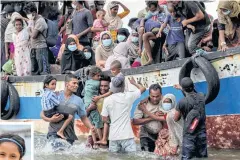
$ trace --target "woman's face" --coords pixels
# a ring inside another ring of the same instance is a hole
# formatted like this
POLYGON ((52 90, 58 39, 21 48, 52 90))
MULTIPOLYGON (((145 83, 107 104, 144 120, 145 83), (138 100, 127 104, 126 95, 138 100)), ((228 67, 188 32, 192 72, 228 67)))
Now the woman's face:
POLYGON ((102 37, 102 40, 110 39, 110 36, 106 34, 105 33, 102 37))
POLYGON ((220 8, 221 12, 225 15, 228 15, 232 12, 230 10, 222 8, 220 8))
POLYGON ((20 21, 16 21, 15 23, 15 27, 18 33, 19 32, 23 29, 23 27, 22 22, 20 21))
POLYGON ((138 33, 132 33, 133 38, 134 37, 138 37, 139 36, 138 33))
POLYGON ((75 45, 77 43, 73 41, 72 42, 71 41, 69 45, 75 45))
POLYGON ((15 144, 11 142, 4 142, 0 144, 0 159, 3 160, 20 160, 20 153, 18 149, 18 146, 15 144))
POLYGON ((162 102, 165 103, 172 103, 171 99, 167 98, 162 102))
POLYGON ((112 16, 116 16, 118 12, 119 7, 117 5, 115 8, 114 6, 111 10, 111 12, 112 16))

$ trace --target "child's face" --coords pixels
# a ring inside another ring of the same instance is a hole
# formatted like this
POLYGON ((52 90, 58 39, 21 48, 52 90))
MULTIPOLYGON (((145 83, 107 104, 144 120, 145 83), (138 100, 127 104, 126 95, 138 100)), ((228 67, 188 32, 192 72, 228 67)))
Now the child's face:
POLYGON ((101 77, 101 74, 99 73, 95 75, 91 78, 94 80, 98 80, 99 81, 101 77))
POLYGON ((56 83, 57 81, 56 80, 52 80, 48 85, 46 85, 47 88, 51 90, 55 90, 56 88, 56 83))
POLYGON ((4 142, 0 144, 0 159, 3 160, 1 159, 6 160, 4 159, 9 160, 20 160, 20 153, 18 149, 18 146, 15 144, 11 142, 4 142))
POLYGON ((120 73, 120 69, 115 67, 111 67, 111 72, 113 76, 115 76, 120 73))

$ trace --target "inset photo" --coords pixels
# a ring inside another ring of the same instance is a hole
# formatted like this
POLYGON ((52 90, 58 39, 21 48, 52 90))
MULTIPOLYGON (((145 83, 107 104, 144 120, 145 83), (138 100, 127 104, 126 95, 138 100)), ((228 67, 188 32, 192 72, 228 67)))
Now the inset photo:
POLYGON ((1 122, 0 125, 0 159, 23 160, 33 160, 33 123, 27 122, 1 122))

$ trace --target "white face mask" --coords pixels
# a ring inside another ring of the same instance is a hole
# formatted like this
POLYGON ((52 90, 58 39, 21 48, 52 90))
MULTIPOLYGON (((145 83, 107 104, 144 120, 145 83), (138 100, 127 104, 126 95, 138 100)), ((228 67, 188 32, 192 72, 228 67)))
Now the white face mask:
POLYGON ((72 3, 71 6, 72 4, 72 8, 76 9, 76 5, 72 3))
POLYGON ((31 14, 27 14, 28 19, 33 20, 34 18, 35 17, 31 14))
POLYGON ((84 54, 87 60, 91 58, 91 52, 84 52, 84 54))
POLYGON ((229 10, 228 10, 224 12, 222 11, 223 14, 227 16, 228 15, 232 12, 229 10))

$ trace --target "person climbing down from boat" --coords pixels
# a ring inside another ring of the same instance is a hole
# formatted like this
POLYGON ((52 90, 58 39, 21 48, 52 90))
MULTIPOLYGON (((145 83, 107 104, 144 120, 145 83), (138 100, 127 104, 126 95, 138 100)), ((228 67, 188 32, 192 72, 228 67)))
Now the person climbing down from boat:
MULTIPOLYGON (((165 17, 166 19, 166 14, 164 10, 164 8, 158 6, 158 2, 156 1, 148 1, 149 11, 145 18, 141 20, 139 32, 141 36, 143 33, 142 39, 143 41, 144 51, 142 54, 142 65, 149 65, 153 63, 160 63, 162 59, 162 53, 161 55, 162 50, 161 49, 163 44, 165 40, 165 37, 157 38, 156 36, 160 28, 162 23, 164 23, 165 17), (151 20, 156 23, 151 23, 146 26, 151 27, 150 31, 146 31, 143 35, 145 23, 146 23, 150 20, 151 20), (153 42, 155 43, 153 48, 152 49, 151 43, 153 42)), ((167 35, 168 31, 167 27, 165 30, 164 28, 164 34, 167 35)), ((140 42, 140 46, 142 46, 141 44, 140 42)))
POLYGON ((66 141, 73 145, 74 141, 78 139, 75 133, 74 128, 74 120, 75 116, 73 115, 77 114, 80 118, 84 125, 91 130, 92 133, 95 133, 95 128, 91 123, 87 117, 87 116, 84 104, 81 98, 75 95, 74 93, 76 93, 78 88, 78 80, 76 76, 72 74, 67 74, 65 77, 65 88, 64 92, 60 92, 59 95, 59 99, 60 103, 58 107, 56 109, 58 113, 55 114, 50 118, 45 116, 43 111, 42 110, 40 115, 43 120, 47 122, 51 122, 49 124, 47 138, 51 141, 54 148, 55 149, 59 148, 58 143, 54 143, 58 141, 55 140, 59 138, 58 134, 57 133, 63 125, 65 121, 64 119, 64 115, 59 113, 66 113, 73 116, 73 118, 71 122, 66 127, 64 131, 64 135, 66 139, 66 141))
MULTIPOLYGON (((167 16, 158 33, 156 36, 157 37, 161 37, 162 35, 163 30, 168 26, 170 27, 169 32, 167 35, 166 40, 163 46, 163 50, 164 50, 166 56, 165 60, 168 61, 175 60, 178 55, 180 59, 186 58, 185 57, 185 45, 184 29, 182 26, 182 22, 185 18, 180 15, 177 14, 173 6, 169 4, 168 7, 167 7, 170 14, 168 15, 167 16)), ((189 24, 185 27, 192 29, 193 32, 195 32, 195 27, 189 24)))
MULTIPOLYGON (((102 74, 100 80, 99 95, 103 95, 109 92, 111 79, 109 76, 102 74)), ((102 111, 103 103, 105 98, 102 98, 97 101, 96 106, 94 103, 90 104, 90 106, 86 109, 87 113, 89 113, 93 110, 97 109, 100 114, 102 111)), ((101 127, 103 135, 103 140, 105 136, 106 141, 107 142, 108 131, 109 129, 108 123, 104 123, 104 125, 102 129, 101 127)), ((91 135, 89 135, 88 138, 87 143, 87 147, 91 147, 95 144, 93 144, 93 140, 91 135)), ((108 144, 106 143, 105 144, 105 140, 104 142, 100 147, 106 146, 108 144)), ((98 140, 96 143, 96 144, 100 144, 98 140)))
POLYGON ((0 159, 3 160, 22 160, 26 152, 26 148, 24 139, 18 135, 12 134, 1 134, 0 137, 0 159))
POLYGON ((128 29, 124 28, 120 28, 119 30, 118 28, 117 34, 117 38, 115 42, 115 43, 119 44, 117 43, 126 42, 127 41, 130 34, 128 29))
POLYGON ((182 142, 183 122, 183 118, 182 118, 177 122, 174 121, 174 117, 176 105, 176 99, 174 95, 172 94, 167 94, 163 97, 162 102, 162 108, 160 108, 160 112, 161 110, 164 114, 164 118, 166 119, 166 122, 163 122, 163 127, 158 134, 158 138, 155 143, 156 146, 154 152, 155 153, 158 155, 165 156, 175 155, 179 155, 181 147, 182 147, 182 142))
POLYGON ((29 19, 28 23, 29 23, 31 27, 30 27, 31 47, 31 54, 30 52, 31 57, 32 75, 43 75, 50 74, 50 68, 48 54, 48 50, 46 40, 48 26, 45 20, 42 16, 37 13, 37 8, 34 2, 29 2, 24 8, 24 10, 27 14, 28 19, 29 19))
POLYGON ((103 124, 102 119, 97 109, 89 111, 88 108, 89 107, 92 105, 96 105, 99 99, 104 98, 112 94, 111 92, 106 93, 102 95, 98 95, 99 93, 100 82, 101 74, 102 72, 100 68, 96 67, 92 67, 89 72, 90 79, 86 81, 84 89, 84 102, 86 110, 90 112, 87 112, 88 117, 92 124, 96 127, 98 136, 92 133, 92 137, 94 142, 93 148, 97 148, 98 146, 95 144, 97 140, 97 137, 99 137, 99 139, 102 139, 102 133, 101 128, 103 128, 103 124))
MULTIPOLYGON (((124 89, 125 87, 125 78, 123 74, 121 72, 122 66, 120 62, 121 61, 116 60, 112 62, 110 66, 110 70, 112 74, 114 77, 115 78, 119 78, 119 83, 123 83, 121 84, 124 89)), ((106 145, 107 143, 107 141, 108 137, 107 137, 109 133, 109 125, 110 121, 108 122, 104 122, 104 130, 102 139, 99 139, 101 140, 97 142, 97 144, 106 145)), ((114 88, 111 88, 111 86, 109 92, 113 93, 115 92, 114 88)), ((115 83, 117 83, 117 79, 115 79, 115 83)))
POLYGON ((124 76, 119 75, 120 73, 118 75, 113 78, 111 84, 110 89, 113 93, 112 95, 106 98, 105 99, 103 105, 103 109, 101 114, 104 122, 109 124, 109 119, 111 120, 110 124, 109 139, 109 151, 112 152, 135 152, 136 150, 136 144, 134 140, 134 136, 131 124, 130 114, 132 106, 135 100, 137 100, 146 89, 146 88, 141 85, 137 84, 134 78, 129 79, 130 83, 138 88, 133 92, 124 92, 125 88, 124 81, 124 76))
POLYGON ((199 43, 204 35, 206 35, 209 31, 210 33, 210 25, 211 23, 208 15, 204 9, 199 2, 195 1, 185 1, 181 0, 173 1, 169 0, 168 3, 169 4, 173 5, 175 9, 177 14, 182 16, 186 18, 186 19, 182 21, 183 28, 184 27, 185 27, 189 24, 193 25, 195 28, 195 32, 192 31, 192 29, 187 29, 185 33, 185 44, 186 48, 190 55, 191 55, 195 54, 196 50, 200 49, 201 47, 198 46, 199 43))
POLYGON ((158 137, 159 132, 162 128, 162 122, 165 122, 164 116, 160 109, 162 106, 161 99, 162 101, 162 89, 160 85, 158 84, 152 84, 149 88, 149 97, 142 101, 140 103, 136 109, 134 114, 133 123, 135 125, 141 125, 139 134, 140 140, 141 150, 143 151, 154 152, 155 147, 155 143, 158 137), (147 103, 143 105, 142 106, 143 103, 147 103))
POLYGON ((65 139, 64 132, 64 131, 67 126, 72 121, 73 117, 72 115, 64 113, 61 113, 57 112, 57 107, 58 107, 60 103, 58 95, 59 94, 54 92, 56 88, 57 79, 55 77, 51 76, 47 76, 44 81, 44 87, 43 85, 44 92, 42 96, 41 103, 43 112, 46 117, 51 118, 53 115, 58 114, 62 114, 64 117, 65 123, 64 121, 63 125, 57 133, 57 135, 63 139, 65 139))
POLYGON ((195 158, 193 157, 200 158, 208 157, 207 148, 206 122, 205 103, 205 99, 204 95, 195 91, 193 81, 188 77, 186 77, 181 80, 181 87, 176 86, 178 87, 176 88, 181 89, 186 96, 178 102, 175 113, 174 118, 176 122, 180 120, 181 116, 184 120, 183 136, 182 149, 182 158, 183 160, 188 159, 195 158))
POLYGON ((218 12, 218 19, 219 25, 218 23, 219 35, 219 42, 220 44, 219 49, 223 50, 221 51, 226 51, 229 47, 233 47, 240 46, 240 1, 238 0, 227 0, 225 1, 219 1, 217 12, 218 12))

